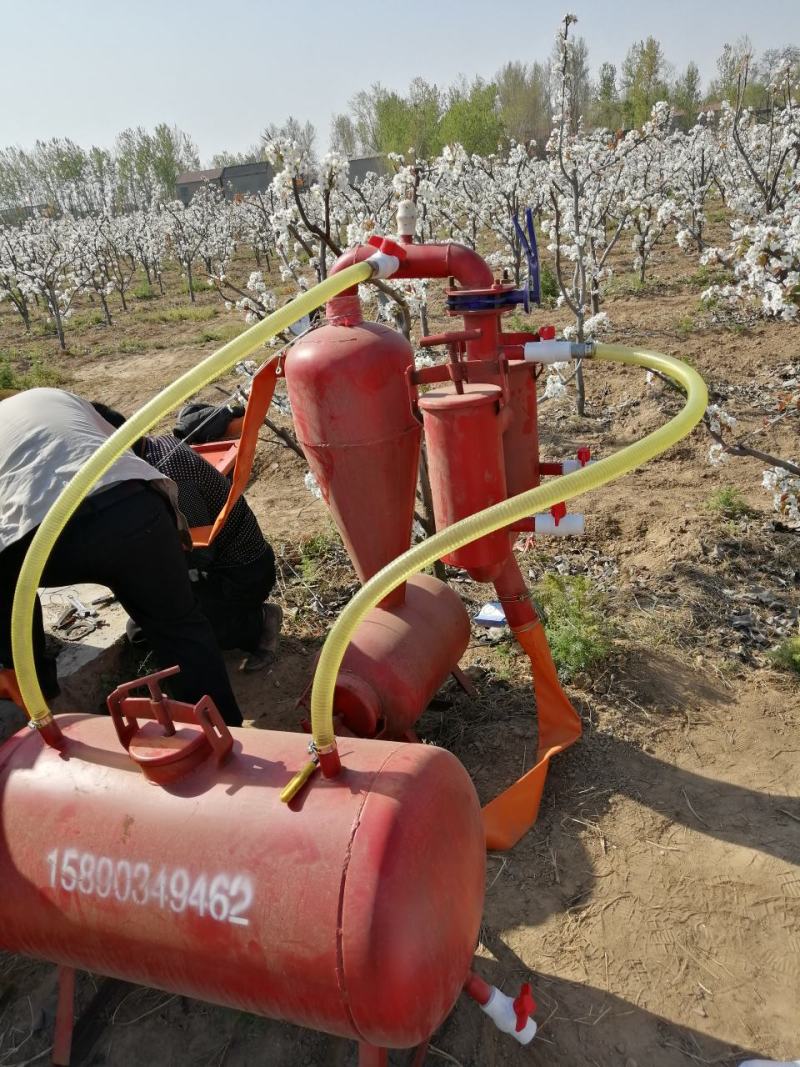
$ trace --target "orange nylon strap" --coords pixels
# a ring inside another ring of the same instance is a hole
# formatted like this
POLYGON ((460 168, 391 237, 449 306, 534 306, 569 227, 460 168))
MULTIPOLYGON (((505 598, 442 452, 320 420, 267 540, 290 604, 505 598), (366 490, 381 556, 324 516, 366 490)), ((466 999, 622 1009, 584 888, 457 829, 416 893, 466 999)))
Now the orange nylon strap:
POLYGON ((270 405, 275 389, 278 364, 277 359, 271 359, 253 378, 242 427, 242 431, 233 472, 231 488, 226 502, 212 526, 192 527, 191 534, 194 547, 208 547, 220 532, 247 485, 250 477, 259 432, 270 405))

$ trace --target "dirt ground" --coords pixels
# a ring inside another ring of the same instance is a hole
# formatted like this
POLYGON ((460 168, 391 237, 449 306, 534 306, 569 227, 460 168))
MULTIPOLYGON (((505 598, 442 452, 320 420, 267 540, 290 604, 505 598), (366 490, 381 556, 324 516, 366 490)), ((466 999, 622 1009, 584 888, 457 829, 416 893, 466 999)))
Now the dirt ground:
MULTIPOLYGON (((603 662, 565 687, 584 721, 583 739, 552 764, 539 821, 512 852, 489 855, 485 917, 475 969, 509 993, 530 977, 538 1004, 539 1036, 524 1050, 502 1035, 464 997, 434 1039, 429 1063, 557 1067, 674 1067, 695 1064, 734 1065, 749 1053, 781 1059, 800 1056, 800 811, 797 768, 800 749, 800 696, 796 677, 773 668, 766 652, 796 628, 800 596, 798 536, 775 520, 756 459, 734 459, 719 469, 707 463, 708 437, 701 429, 651 465, 573 505, 587 515, 587 534, 579 540, 542 542, 519 555, 533 582, 548 571, 587 576, 604 597, 612 647, 603 662), (751 510, 728 519, 708 506, 722 486, 738 487, 751 510)), ((356 1052, 349 1042, 153 991, 81 977, 80 1004, 92 1006, 77 1037, 77 1063, 201 1067, 354 1065, 356 1052)), ((324 508, 303 487, 304 464, 265 433, 248 497, 275 546, 287 629, 280 663, 268 676, 235 676, 238 694, 255 727, 296 727, 295 702, 330 623, 357 585, 324 508)), ((746 430, 762 426, 764 387, 800 370, 800 334, 794 326, 759 323, 718 325, 700 307, 696 263, 670 251, 658 257, 652 280, 641 290, 622 274, 606 304, 615 340, 652 347, 690 360, 746 430)), ((419 724, 422 737, 451 747, 472 774, 482 801, 493 796, 530 766, 536 745, 534 699, 521 656, 507 639, 492 641, 477 627, 464 662, 479 689, 474 701, 448 685, 419 724)), ((50 340, 31 347, 7 314, 0 315, 0 344, 23 369, 37 354, 59 368, 73 390, 129 410, 218 345, 221 335, 204 341, 196 321, 153 323, 136 308, 110 330, 95 324, 76 332, 73 355, 57 358, 50 340)), ((576 419, 567 401, 547 401, 541 409, 542 455, 560 459, 586 443, 601 457, 644 434, 677 409, 678 400, 662 383, 645 384, 641 375, 598 365, 587 368, 588 418, 576 419)), ((53 968, 10 956, 0 959, 0 1066, 45 1061, 53 1006, 53 968)), ((757 447, 798 459, 797 420, 766 429, 757 447)), ((213 328, 231 330, 236 321, 207 295, 199 306, 214 307, 213 328)), ((475 608, 488 597, 486 589, 461 581, 455 586, 475 608)), ((176 294, 152 305, 186 308, 188 298, 176 294)), ((564 321, 560 312, 542 311, 534 322, 564 321)))

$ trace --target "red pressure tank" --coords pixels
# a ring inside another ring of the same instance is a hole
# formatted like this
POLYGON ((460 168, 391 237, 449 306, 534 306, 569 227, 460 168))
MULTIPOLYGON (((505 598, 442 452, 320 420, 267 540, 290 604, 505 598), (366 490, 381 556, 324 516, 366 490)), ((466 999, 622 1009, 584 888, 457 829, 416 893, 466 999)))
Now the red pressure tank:
POLYGON ((512 416, 504 435, 504 455, 507 496, 511 497, 540 485, 537 396, 536 389, 536 365, 528 361, 513 360, 508 362, 509 388, 509 404, 512 416))
MULTIPOLYGON (((409 548, 416 492, 421 429, 412 413, 405 372, 414 362, 413 348, 401 334, 385 325, 362 321, 358 297, 339 297, 328 305, 329 322, 298 342, 287 357, 285 373, 297 436, 362 582, 409 548)), ((403 587, 387 596, 387 605, 402 603, 403 587)))
POLYGON ((66 741, 62 751, 45 746, 35 731, 23 729, 0 749, 0 822, 0 945, 6 949, 387 1047, 409 1048, 428 1038, 449 1014, 467 976, 478 936, 484 893, 485 845, 478 800, 466 771, 452 755, 439 747, 350 739, 342 743, 343 771, 335 780, 317 776, 290 807, 280 802, 278 793, 308 760, 307 739, 297 734, 233 728, 233 750, 219 767, 200 726, 178 723, 171 737, 154 721, 133 728, 130 750, 148 769, 149 779, 120 744, 111 719, 89 715, 58 716, 66 741), (160 773, 170 784, 153 784, 160 773))
MULTIPOLYGON (((466 384, 460 394, 452 384, 431 390, 418 398, 423 418, 436 523, 439 530, 505 499, 507 495, 502 435, 507 423, 507 409, 501 409, 502 391, 498 385, 466 384)), ((483 537, 443 557, 448 564, 466 569, 476 581, 490 582, 501 569, 511 550, 510 534, 503 529, 483 537)))
POLYGON ((418 574, 407 581, 405 603, 389 610, 377 606, 362 621, 347 649, 337 681, 334 700, 335 710, 346 726, 360 736, 381 736, 398 739, 406 736, 466 650, 470 637, 469 619, 459 595, 444 583, 429 575, 418 574))

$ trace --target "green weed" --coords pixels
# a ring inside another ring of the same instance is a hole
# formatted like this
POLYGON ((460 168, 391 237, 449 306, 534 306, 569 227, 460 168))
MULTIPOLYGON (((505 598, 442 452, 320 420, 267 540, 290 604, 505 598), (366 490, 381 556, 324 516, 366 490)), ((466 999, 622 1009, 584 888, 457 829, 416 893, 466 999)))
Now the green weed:
POLYGON ((611 635, 606 613, 606 598, 602 592, 592 587, 588 579, 582 576, 567 576, 548 574, 537 584, 534 594, 544 613, 544 625, 554 660, 561 676, 567 679, 588 670, 607 655, 611 646, 611 635))
POLYGON ((332 556, 340 547, 341 543, 336 535, 329 533, 321 532, 300 543, 300 567, 302 575, 307 581, 313 581, 332 556))
POLYGON ((186 306, 166 308, 155 311, 140 312, 137 316, 138 320, 145 323, 158 324, 163 324, 185 322, 198 322, 207 321, 219 315, 219 308, 215 306, 201 306, 186 306))
POLYGON ((709 509, 728 520, 734 520, 753 515, 753 510, 743 498, 740 490, 732 486, 724 486, 712 495, 707 504, 709 509))
POLYGON ((775 666, 781 669, 794 672, 800 676, 800 637, 793 637, 786 640, 768 654, 770 659, 775 666))
POLYGON ((0 356, 0 389, 27 389, 37 387, 56 387, 62 385, 65 381, 65 377, 56 369, 43 366, 40 362, 36 361, 29 364, 26 369, 18 369, 6 356, 0 356))
POLYGON ((150 283, 145 279, 134 288, 131 291, 132 296, 138 300, 149 300, 154 299, 157 295, 150 283))

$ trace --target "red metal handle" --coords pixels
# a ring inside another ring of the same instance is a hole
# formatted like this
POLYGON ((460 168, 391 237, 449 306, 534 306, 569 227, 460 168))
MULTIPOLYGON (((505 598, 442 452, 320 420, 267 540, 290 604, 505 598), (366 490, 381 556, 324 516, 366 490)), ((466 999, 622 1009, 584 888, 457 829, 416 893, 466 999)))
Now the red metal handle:
POLYGON ((393 256, 403 262, 407 257, 407 250, 404 245, 394 241, 385 236, 377 234, 372 234, 368 239, 367 243, 385 254, 393 256))
POLYGON ((167 736, 175 734, 175 722, 199 726, 218 762, 222 761, 232 749, 233 738, 219 711, 211 698, 206 695, 194 705, 171 699, 164 694, 159 684, 161 680, 178 674, 180 669, 177 665, 118 686, 107 698, 107 705, 121 744, 126 752, 139 728, 138 717, 158 721, 162 726, 167 736), (144 687, 148 688, 149 696, 133 696, 133 692, 144 687))

